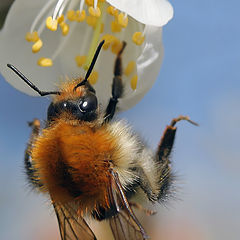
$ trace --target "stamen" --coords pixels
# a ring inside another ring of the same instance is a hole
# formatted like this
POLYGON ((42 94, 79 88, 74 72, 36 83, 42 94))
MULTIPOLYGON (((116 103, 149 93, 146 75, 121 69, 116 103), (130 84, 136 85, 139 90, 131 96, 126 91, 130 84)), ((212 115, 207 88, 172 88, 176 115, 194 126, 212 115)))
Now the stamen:
POLYGON ((139 32, 135 32, 132 37, 132 41, 137 45, 142 45, 143 41, 144 43, 145 37, 143 34, 144 33, 139 32))
POLYGON ((85 10, 79 11, 81 10, 77 10, 76 12, 77 16, 76 20, 77 22, 81 22, 85 20, 86 16, 86 14, 85 10))
POLYGON ((55 18, 55 21, 50 15, 46 20, 46 26, 49 30, 54 31, 56 31, 58 26, 58 22, 55 18))
POLYGON ((97 8, 98 0, 94 0, 94 9, 96 9, 97 8))
POLYGON ((37 42, 39 38, 38 32, 36 31, 32 32, 27 32, 25 36, 25 39, 30 42, 37 42))
POLYGON ((94 0, 85 0, 86 4, 89 6, 93 6, 94 4, 94 0))
POLYGON ((111 31, 115 33, 117 32, 121 32, 122 29, 120 24, 119 24, 117 20, 115 20, 111 22, 111 31))
POLYGON ((58 0, 58 1, 55 8, 53 14, 53 18, 52 16, 53 20, 56 20, 57 15, 62 5, 65 0, 58 0))
POLYGON ((89 14, 92 16, 96 17, 100 17, 101 16, 101 12, 99 8, 100 7, 96 7, 96 8, 91 6, 91 7, 88 8, 89 14))
POLYGON ((86 56, 81 56, 79 55, 75 57, 75 60, 78 67, 82 67, 83 65, 86 61, 86 56))
POLYGON ((107 34, 103 36, 101 40, 101 41, 104 40, 105 40, 103 47, 104 50, 107 50, 111 44, 112 44, 115 39, 116 41, 116 37, 112 35, 108 34, 107 34))
POLYGON ((98 79, 98 72, 94 71, 90 74, 90 75, 88 79, 88 82, 92 85, 96 84, 96 83, 98 79))
POLYGON ((45 67, 49 67, 53 65, 53 63, 51 59, 49 58, 40 58, 37 63, 38 63, 39 66, 45 67))
POLYGON ((118 22, 121 27, 126 28, 128 24, 128 19, 127 14, 121 13, 118 15, 118 22))
POLYGON ((69 21, 75 21, 77 18, 77 16, 74 10, 68 10, 67 15, 67 19, 68 17, 69 21))
POLYGON ((87 16, 86 21, 88 25, 93 27, 94 29, 96 26, 97 22, 97 18, 93 16, 87 16))
POLYGON ((136 90, 137 86, 138 76, 136 75, 134 75, 131 80, 131 88, 134 90, 136 90))
POLYGON ((85 0, 81 0, 80 3, 79 11, 82 12, 85 0))
POLYGON ((61 15, 57 18, 58 24, 62 24, 60 23, 64 22, 64 15, 61 15))
POLYGON ((111 15, 117 17, 118 15, 118 10, 112 6, 110 6, 107 8, 107 12, 111 15))
POLYGON ((124 72, 125 75, 128 76, 134 71, 136 66, 136 62, 134 61, 130 61, 127 66, 124 72))
POLYGON ((42 40, 40 38, 33 44, 32 48, 32 52, 35 53, 39 52, 43 44, 42 40))
POLYGON ((63 22, 60 24, 60 26, 62 31, 62 35, 65 36, 68 34, 69 30, 69 25, 67 23, 63 22))

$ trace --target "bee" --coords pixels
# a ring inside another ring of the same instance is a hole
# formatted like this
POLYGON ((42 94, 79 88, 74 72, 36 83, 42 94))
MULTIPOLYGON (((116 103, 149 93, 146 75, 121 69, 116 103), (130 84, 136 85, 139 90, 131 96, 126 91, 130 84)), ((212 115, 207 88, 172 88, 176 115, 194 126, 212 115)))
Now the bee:
POLYGON ((62 240, 90 240, 97 239, 85 220, 91 217, 99 221, 108 220, 115 240, 147 239, 148 235, 135 215, 132 208, 142 208, 136 203, 131 199, 140 192, 144 193, 150 202, 160 202, 168 196, 173 180, 169 158, 173 147, 176 131, 175 124, 181 120, 186 120, 194 124, 188 117, 181 116, 173 120, 165 129, 157 150, 155 154, 146 146, 137 134, 133 133, 128 125, 120 120, 112 120, 116 111, 118 101, 123 95, 124 89, 122 81, 122 62, 121 57, 127 45, 123 41, 122 48, 117 55, 115 62, 112 89, 112 96, 105 111, 100 110, 95 91, 88 81, 104 41, 102 41, 96 51, 90 66, 84 78, 79 78, 61 85, 59 91, 52 91, 44 92, 40 90, 17 69, 13 65, 7 64, 23 81, 42 96, 54 95, 53 99, 48 108, 46 125, 44 129, 40 130, 40 122, 37 118, 29 124, 32 128, 32 133, 25 154, 25 168, 28 179, 35 188, 49 195, 57 217, 62 240))

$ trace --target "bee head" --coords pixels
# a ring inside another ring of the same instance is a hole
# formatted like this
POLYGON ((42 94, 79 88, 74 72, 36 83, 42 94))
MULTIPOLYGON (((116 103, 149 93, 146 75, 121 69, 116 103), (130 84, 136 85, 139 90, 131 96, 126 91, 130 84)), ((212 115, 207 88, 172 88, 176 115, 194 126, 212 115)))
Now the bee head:
POLYGON ((6 65, 12 70, 28 85, 42 96, 52 94, 56 95, 54 98, 53 102, 49 105, 48 110, 47 117, 50 122, 66 113, 68 118, 71 118, 84 121, 92 121, 96 119, 98 115, 98 103, 94 88, 89 84, 88 80, 104 42, 103 40, 99 45, 94 55, 93 59, 87 72, 84 79, 78 79, 73 81, 69 83, 66 83, 62 86, 61 91, 51 91, 45 92, 40 90, 15 67, 10 64, 6 65))

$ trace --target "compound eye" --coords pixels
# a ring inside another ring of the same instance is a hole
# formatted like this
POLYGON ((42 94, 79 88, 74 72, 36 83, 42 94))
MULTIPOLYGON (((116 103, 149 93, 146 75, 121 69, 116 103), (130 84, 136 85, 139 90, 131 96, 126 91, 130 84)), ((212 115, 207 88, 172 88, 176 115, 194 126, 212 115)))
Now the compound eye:
POLYGON ((97 109, 97 103, 98 105, 97 98, 94 94, 89 92, 88 95, 83 98, 80 102, 79 107, 81 112, 89 112, 93 111, 97 109))

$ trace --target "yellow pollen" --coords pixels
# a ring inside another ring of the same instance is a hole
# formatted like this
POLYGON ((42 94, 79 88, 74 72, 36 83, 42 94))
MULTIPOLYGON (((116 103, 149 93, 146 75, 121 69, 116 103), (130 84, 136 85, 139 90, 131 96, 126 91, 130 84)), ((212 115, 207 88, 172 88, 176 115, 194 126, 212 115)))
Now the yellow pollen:
POLYGON ((68 34, 69 30, 69 25, 67 23, 63 22, 60 24, 60 26, 62 31, 62 35, 65 36, 68 34))
POLYGON ((93 6, 94 4, 94 0, 85 0, 85 3, 89 6, 93 6))
POLYGON ((75 11, 73 10, 69 10, 67 13, 67 17, 69 20, 70 21, 75 21, 77 19, 77 15, 75 11))
POLYGON ((113 41, 113 43, 111 49, 111 50, 114 54, 118 54, 119 52, 122 48, 122 42, 120 40, 116 39, 113 41))
POLYGON ((108 34, 107 34, 103 36, 101 40, 101 41, 104 40, 105 40, 104 44, 103 45, 103 49, 106 50, 107 50, 113 41, 116 40, 116 37, 112 35, 108 34))
POLYGON ((98 72, 94 71, 90 74, 90 75, 88 79, 89 83, 92 85, 93 85, 97 82, 98 78, 98 72))
POLYGON ((64 22, 64 15, 63 14, 57 18, 58 24, 62 24, 60 23, 64 22))
POLYGON ((112 32, 121 32, 121 25, 118 23, 119 22, 115 20, 111 22, 111 28, 112 32))
POLYGON ((140 32, 135 32, 132 37, 133 42, 137 45, 141 45, 144 41, 145 40, 145 36, 140 32))
POLYGON ((101 16, 101 12, 99 7, 98 7, 95 9, 94 7, 90 6, 88 9, 90 15, 96 17, 100 17, 101 16))
POLYGON ((121 27, 126 28, 128 24, 128 17, 124 15, 126 14, 121 13, 118 15, 118 22, 121 27))
POLYGON ((97 18, 93 16, 87 16, 86 20, 87 24, 93 27, 94 29, 97 23, 97 18))
POLYGON ((58 22, 57 20, 53 20, 51 16, 49 16, 46 20, 46 26, 49 30, 54 31, 56 31, 57 30, 58 22))
POLYGON ((133 72, 136 66, 136 65, 135 61, 130 61, 127 66, 124 72, 125 75, 128 76, 133 72))
POLYGON ((136 90, 137 86, 138 76, 136 75, 134 75, 131 80, 131 88, 134 90, 136 90))
POLYGON ((29 32, 27 32, 25 36, 25 39, 30 42, 37 42, 39 38, 37 31, 35 31, 31 33, 29 32))
POLYGON ((118 10, 112 6, 110 6, 107 8, 107 12, 111 15, 117 17, 118 15, 118 10))
POLYGON ((86 13, 85 10, 82 10, 81 13, 78 9, 76 12, 77 16, 76 20, 79 22, 80 22, 84 21, 86 17, 86 13))
POLYGON ((81 56, 79 55, 75 57, 75 60, 78 67, 82 67, 83 65, 86 61, 86 56, 81 56))
POLYGON ((51 59, 49 58, 40 58, 37 63, 38 63, 39 66, 45 67, 49 67, 53 65, 53 63, 51 59))
POLYGON ((43 43, 41 39, 37 39, 39 40, 35 42, 32 47, 32 52, 34 53, 38 53, 36 52, 40 51, 41 47, 42 47, 43 43))

